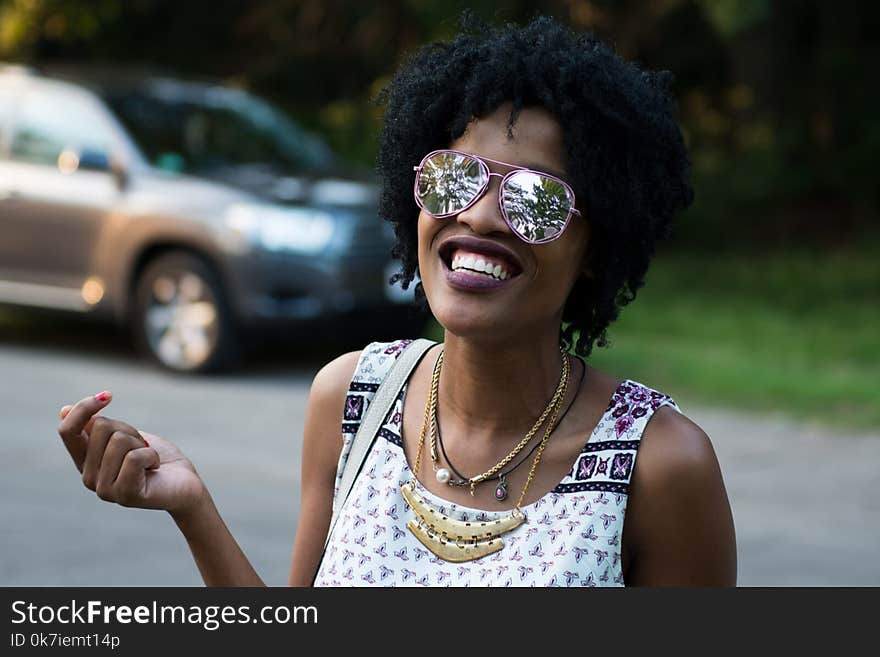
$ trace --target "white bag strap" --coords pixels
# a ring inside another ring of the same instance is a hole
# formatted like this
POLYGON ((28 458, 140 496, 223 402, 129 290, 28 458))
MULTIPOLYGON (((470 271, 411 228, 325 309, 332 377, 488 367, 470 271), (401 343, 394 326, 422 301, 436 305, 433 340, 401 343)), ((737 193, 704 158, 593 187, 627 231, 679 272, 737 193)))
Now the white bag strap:
POLYGON ((404 349, 380 385, 371 403, 354 438, 343 472, 338 490, 333 503, 333 515, 325 543, 325 549, 338 519, 339 513, 347 498, 374 442, 382 421, 386 416, 412 371, 428 349, 437 343, 428 339, 420 338, 415 340, 404 349))

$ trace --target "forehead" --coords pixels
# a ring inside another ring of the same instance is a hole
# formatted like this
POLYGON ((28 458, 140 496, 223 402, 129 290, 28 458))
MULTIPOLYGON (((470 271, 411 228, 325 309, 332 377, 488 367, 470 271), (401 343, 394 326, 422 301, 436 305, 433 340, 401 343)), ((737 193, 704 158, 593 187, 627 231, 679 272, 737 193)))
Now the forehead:
POLYGON ((472 120, 463 135, 451 143, 450 147, 459 150, 525 167, 561 172, 565 172, 565 163, 562 128, 553 116, 543 108, 529 107, 521 110, 514 125, 509 129, 511 103, 506 103, 484 117, 472 120))

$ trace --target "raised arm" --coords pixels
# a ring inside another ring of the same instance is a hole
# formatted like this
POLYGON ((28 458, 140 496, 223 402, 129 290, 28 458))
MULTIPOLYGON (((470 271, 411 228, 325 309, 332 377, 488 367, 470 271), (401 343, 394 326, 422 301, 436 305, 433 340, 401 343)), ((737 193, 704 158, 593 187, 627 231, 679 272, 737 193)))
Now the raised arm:
POLYGON ((344 354, 324 366, 314 378, 309 397, 304 428, 301 464, 301 502, 288 582, 290 586, 310 586, 319 567, 331 518, 335 476, 342 447, 341 425, 346 395, 360 355, 358 351, 344 354))

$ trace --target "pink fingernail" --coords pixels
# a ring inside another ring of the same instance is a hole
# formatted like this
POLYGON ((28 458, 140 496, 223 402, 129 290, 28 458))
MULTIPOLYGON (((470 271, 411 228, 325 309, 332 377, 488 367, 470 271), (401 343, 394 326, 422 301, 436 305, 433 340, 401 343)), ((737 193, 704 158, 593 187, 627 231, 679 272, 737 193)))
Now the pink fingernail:
POLYGON ((103 392, 96 394, 95 397, 96 400, 103 403, 109 400, 110 396, 110 395, 109 391, 103 391, 103 392))
POLYGON ((142 439, 144 442, 146 447, 150 447, 150 444, 147 439, 142 437, 142 439))

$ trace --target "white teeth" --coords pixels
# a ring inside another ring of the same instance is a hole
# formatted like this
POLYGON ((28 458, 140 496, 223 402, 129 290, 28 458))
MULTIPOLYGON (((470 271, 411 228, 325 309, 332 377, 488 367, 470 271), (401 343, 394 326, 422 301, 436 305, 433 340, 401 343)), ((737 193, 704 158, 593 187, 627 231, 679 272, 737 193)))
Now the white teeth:
POLYGON ((451 267, 453 271, 457 271, 461 269, 466 269, 472 272, 476 272, 493 277, 500 280, 506 280, 510 278, 510 274, 499 264, 492 265, 481 258, 467 254, 453 256, 451 267))

